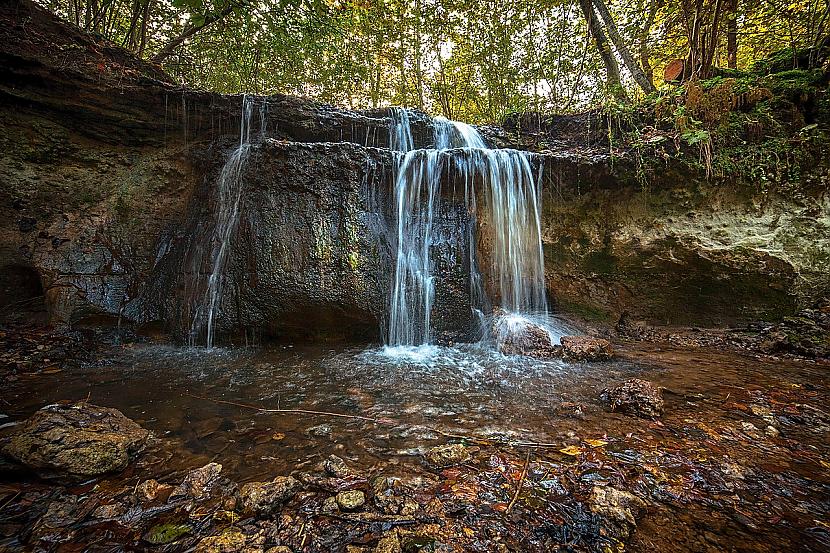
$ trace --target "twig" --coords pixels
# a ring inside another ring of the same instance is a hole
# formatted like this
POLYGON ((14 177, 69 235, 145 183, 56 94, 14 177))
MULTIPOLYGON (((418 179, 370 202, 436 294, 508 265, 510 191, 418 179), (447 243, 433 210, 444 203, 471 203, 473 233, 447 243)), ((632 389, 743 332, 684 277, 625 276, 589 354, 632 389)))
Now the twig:
POLYGON ((275 413, 284 413, 305 414, 317 416, 324 416, 363 420, 380 424, 399 424, 395 421, 384 419, 380 419, 356 415, 303 409, 273 409, 263 408, 252 405, 223 400, 214 399, 190 394, 184 394, 191 397, 216 403, 231 405, 255 410, 260 412, 275 413))
POLYGON ((516 502, 519 496, 524 484, 531 455, 532 449, 529 448, 517 488, 514 495, 505 512, 505 513, 509 513, 516 502))
POLYGON ((404 423, 404 422, 386 418, 377 418, 340 413, 303 409, 264 408, 249 404, 217 399, 186 393, 187 396, 210 402, 235 406, 249 409, 264 413, 275 413, 304 414, 316 416, 334 417, 371 422, 377 424, 397 426, 406 426, 412 428, 422 428, 442 435, 446 437, 462 440, 483 445, 491 445, 495 444, 514 447, 543 448, 547 449, 554 448, 560 448, 561 444, 544 442, 522 441, 515 441, 504 439, 489 439, 460 434, 446 432, 437 428, 425 425, 404 423))

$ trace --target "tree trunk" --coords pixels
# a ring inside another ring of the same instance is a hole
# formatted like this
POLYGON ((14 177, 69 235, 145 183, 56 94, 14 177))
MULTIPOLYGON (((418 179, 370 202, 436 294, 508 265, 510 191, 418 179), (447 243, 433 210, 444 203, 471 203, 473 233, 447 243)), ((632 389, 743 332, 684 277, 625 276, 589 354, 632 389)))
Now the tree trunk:
POLYGON ((654 23, 656 15, 661 3, 660 0, 651 0, 649 7, 648 16, 646 21, 639 34, 639 50, 640 62, 643 72, 648 80, 653 86, 654 80, 654 70, 650 62, 650 50, 648 41, 650 30, 654 23))
POLYGON ((727 6, 727 67, 730 69, 737 69, 738 34, 737 25, 738 0, 729 0, 727 6))
POLYGON ((599 25, 594 12, 591 0, 579 0, 580 7, 585 18, 589 34, 594 39, 598 52, 601 57, 606 70, 606 87, 616 97, 620 99, 626 99, 627 97, 621 83, 620 77, 619 66, 614 56, 607 39, 604 33, 599 25))
POLYGON ((606 5, 603 0, 593 0, 593 3, 599 13, 605 24, 611 39, 617 51, 621 57, 626 67, 635 81, 646 94, 655 91, 655 87, 649 80, 634 59, 626 43, 622 38, 610 13, 606 5))

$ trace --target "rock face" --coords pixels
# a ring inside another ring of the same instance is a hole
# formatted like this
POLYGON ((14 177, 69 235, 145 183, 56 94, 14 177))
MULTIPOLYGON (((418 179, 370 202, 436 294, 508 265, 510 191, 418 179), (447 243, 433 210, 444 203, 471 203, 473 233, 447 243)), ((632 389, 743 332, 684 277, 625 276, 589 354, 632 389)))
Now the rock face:
POLYGON ((77 403, 72 405, 50 405, 43 408, 26 420, 4 448, 3 453, 17 460, 45 476, 54 476, 71 480, 81 480, 124 469, 133 458, 144 448, 150 433, 125 416, 118 410, 85 403, 77 403))
POLYGON ((561 338, 562 354, 564 359, 575 361, 603 361, 610 360, 613 356, 613 350, 610 342, 604 339, 585 336, 566 336, 561 338))
POLYGON ((822 299, 811 308, 802 310, 795 317, 786 317, 779 323, 763 330, 762 334, 763 338, 760 346, 763 351, 770 354, 789 353, 814 358, 825 358, 830 357, 830 300, 822 299))
POLYGON ((617 411, 648 419, 656 419, 662 415, 664 402, 660 390, 651 382, 639 379, 630 379, 613 388, 604 390, 601 395, 601 399, 607 403, 612 411, 617 411))
POLYGON ((244 484, 240 490, 241 505, 244 512, 264 516, 270 515, 277 511, 282 505, 293 497, 301 488, 300 482, 289 475, 288 477, 278 477, 270 482, 253 482, 244 484))

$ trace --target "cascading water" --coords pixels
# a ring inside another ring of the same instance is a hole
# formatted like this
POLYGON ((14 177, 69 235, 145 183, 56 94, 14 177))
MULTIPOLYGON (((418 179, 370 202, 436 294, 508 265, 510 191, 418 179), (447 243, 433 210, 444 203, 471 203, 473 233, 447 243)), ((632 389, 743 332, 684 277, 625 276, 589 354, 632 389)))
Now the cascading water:
POLYGON ((471 126, 441 118, 433 120, 434 148, 412 150, 412 138, 407 111, 396 108, 390 130, 390 146, 399 150, 395 183, 397 230, 397 254, 390 303, 390 314, 387 344, 391 346, 418 346, 431 343, 431 314, 435 299, 435 283, 430 256, 436 215, 441 201, 440 191, 442 176, 449 167, 463 180, 467 210, 471 217, 482 219, 470 225, 469 246, 470 301, 486 333, 483 314, 491 307, 477 257, 474 229, 479 226, 489 239, 491 248, 489 278, 498 303, 506 311, 513 326, 529 317, 539 320, 547 318, 540 217, 541 197, 541 167, 535 176, 528 153, 506 149, 489 149, 480 134, 471 126), (476 185, 482 188, 484 206, 478 206, 476 185))
MULTIPOLYGON (((195 307, 189 339, 190 345, 197 345, 204 335, 204 344, 209 348, 213 347, 216 321, 219 311, 225 279, 225 268, 232 237, 238 225, 243 189, 242 172, 249 156, 252 144, 251 124, 256 102, 255 97, 244 95, 240 128, 240 143, 229 155, 220 173, 216 186, 216 218, 211 239, 211 271, 208 277, 204 295, 195 307)), ((264 139, 266 128, 266 103, 262 102, 259 107, 259 139, 264 139)))

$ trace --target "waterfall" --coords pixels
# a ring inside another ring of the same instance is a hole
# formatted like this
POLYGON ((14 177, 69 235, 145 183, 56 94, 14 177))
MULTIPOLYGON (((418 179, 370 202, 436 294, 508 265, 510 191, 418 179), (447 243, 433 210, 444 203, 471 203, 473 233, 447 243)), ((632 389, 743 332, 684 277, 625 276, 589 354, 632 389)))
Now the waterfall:
POLYGON ((397 229, 397 248, 394 278, 391 293, 387 344, 392 346, 429 344, 431 340, 431 315, 435 298, 435 284, 430 254, 433 243, 435 218, 440 206, 442 177, 450 168, 463 180, 465 202, 472 221, 468 237, 469 287, 472 306, 482 324, 491 304, 477 257, 475 228, 479 227, 486 235, 492 247, 488 274, 498 305, 513 316, 547 315, 541 231, 541 171, 535 176, 528 153, 507 149, 489 149, 482 136, 471 126, 441 118, 433 119, 434 148, 412 150, 412 135, 406 110, 394 109, 390 129, 390 146, 403 152, 396 154, 395 198, 397 229), (476 186, 480 186, 485 205, 478 206, 476 186))
MULTIPOLYGON (((204 294, 195 306, 189 339, 190 345, 197 345, 204 334, 204 344, 209 348, 214 346, 215 323, 219 314, 222 294, 226 278, 225 269, 233 235, 238 225, 243 194, 243 185, 242 174, 249 156, 252 144, 251 124, 256 102, 255 96, 243 95, 243 101, 239 145, 230 153, 220 172, 216 185, 216 216, 210 243, 211 253, 211 268, 204 294)), ((259 140, 264 139, 266 128, 266 104, 263 100, 259 107, 259 140)))

